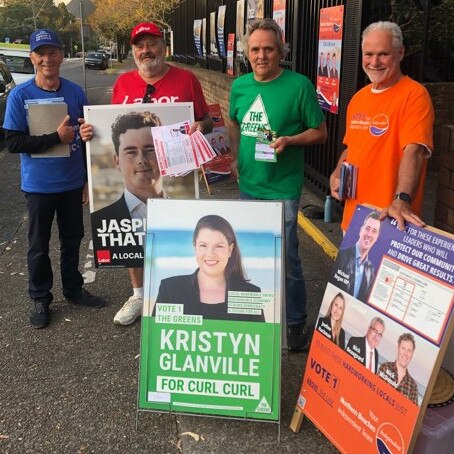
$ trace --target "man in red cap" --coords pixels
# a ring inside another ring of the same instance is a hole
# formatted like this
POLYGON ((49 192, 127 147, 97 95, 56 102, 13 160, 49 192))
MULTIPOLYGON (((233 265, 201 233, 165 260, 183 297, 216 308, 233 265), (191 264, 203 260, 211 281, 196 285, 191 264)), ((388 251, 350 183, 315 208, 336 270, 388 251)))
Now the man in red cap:
MULTIPOLYGON (((212 130, 212 122, 200 83, 192 72, 168 65, 165 60, 166 44, 160 28, 155 23, 139 23, 132 31, 130 41, 134 58, 137 68, 118 77, 113 89, 112 104, 124 104, 148 102, 166 103, 181 102, 194 102, 194 116, 196 120, 191 127, 190 134, 197 129, 206 134, 212 130)), ((115 316, 114 323, 124 325, 132 324, 141 314, 143 303, 143 268, 128 268, 133 289, 133 294, 115 316)))

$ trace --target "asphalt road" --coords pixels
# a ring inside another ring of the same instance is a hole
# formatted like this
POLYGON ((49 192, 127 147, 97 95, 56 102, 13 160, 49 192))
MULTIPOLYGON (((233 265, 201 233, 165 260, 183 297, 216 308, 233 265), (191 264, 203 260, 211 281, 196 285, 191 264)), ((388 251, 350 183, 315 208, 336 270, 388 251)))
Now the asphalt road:
MULTIPOLYGON (((0 188, 0 452, 5 453, 222 453, 297 453, 326 454, 338 452, 306 418, 299 434, 294 434, 289 428, 302 378, 307 354, 282 354, 282 418, 278 443, 278 424, 144 412, 139 413, 137 432, 136 427, 138 357, 140 350, 140 322, 127 327, 113 325, 112 320, 116 312, 130 295, 130 287, 126 271, 109 269, 95 271, 90 247, 89 212, 85 211, 86 235, 82 244, 80 265, 87 282, 86 288, 108 300, 109 305, 101 309, 78 308, 66 303, 62 296, 58 268, 58 235, 54 229, 50 252, 55 271, 54 302, 51 307, 52 319, 50 326, 42 331, 31 328, 28 321, 29 303, 27 292, 27 224, 25 203, 19 188, 19 157, 0 151, 2 173, 0 188)), ((300 232, 301 251, 307 284, 310 320, 314 322, 326 284, 327 273, 332 262, 310 238, 300 232)), ((107 76, 92 70, 87 73, 87 84, 90 101, 95 104, 108 103, 110 87, 116 76, 107 76)), ((62 76, 80 83, 81 65, 77 60, 64 61, 62 76)), ((234 184, 214 186, 212 198, 237 198, 237 189, 234 184)))

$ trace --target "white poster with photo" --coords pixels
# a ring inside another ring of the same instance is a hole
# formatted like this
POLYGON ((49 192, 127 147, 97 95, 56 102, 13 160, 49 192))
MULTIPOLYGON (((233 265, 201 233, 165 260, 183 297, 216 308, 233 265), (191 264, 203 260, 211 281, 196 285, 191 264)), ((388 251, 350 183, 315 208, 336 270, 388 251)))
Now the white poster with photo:
POLYGON ((97 267, 143 267, 143 253, 146 211, 141 208, 148 198, 198 198, 198 179, 192 172, 184 177, 163 177, 160 173, 153 142, 151 127, 174 124, 176 120, 194 122, 193 103, 148 103, 139 104, 84 106, 84 116, 87 122, 93 125, 94 137, 87 144, 87 159, 90 206, 95 263, 97 267))

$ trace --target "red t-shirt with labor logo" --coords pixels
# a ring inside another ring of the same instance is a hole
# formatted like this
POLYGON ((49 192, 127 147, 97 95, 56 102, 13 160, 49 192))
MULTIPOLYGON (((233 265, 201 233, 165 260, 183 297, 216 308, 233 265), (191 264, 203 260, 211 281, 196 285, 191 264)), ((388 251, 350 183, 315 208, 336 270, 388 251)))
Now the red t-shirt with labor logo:
MULTIPOLYGON (((347 229, 357 204, 368 203, 381 208, 389 205, 393 200, 397 186, 399 167, 405 147, 410 144, 422 144, 432 151, 433 145, 433 131, 434 113, 430 97, 426 89, 420 84, 406 76, 389 88, 380 92, 373 92, 370 85, 363 88, 352 98, 347 110, 346 132, 344 142, 348 149, 347 161, 358 166, 356 198, 346 200, 341 228, 347 229)), ((412 205, 412 210, 420 216, 422 205, 423 186, 426 170, 426 161, 421 175, 417 192, 412 205)))
MULTIPOLYGON (((204 97, 202 89, 199 82, 192 72, 169 65, 169 70, 162 79, 153 84, 155 88, 155 92, 151 95, 151 102, 163 103, 186 102, 193 102, 194 106, 194 114, 195 120, 201 120, 208 112, 208 107, 204 97)), ((141 103, 146 91, 147 84, 140 76, 137 69, 120 75, 113 88, 112 100, 112 104, 124 104, 141 103)))

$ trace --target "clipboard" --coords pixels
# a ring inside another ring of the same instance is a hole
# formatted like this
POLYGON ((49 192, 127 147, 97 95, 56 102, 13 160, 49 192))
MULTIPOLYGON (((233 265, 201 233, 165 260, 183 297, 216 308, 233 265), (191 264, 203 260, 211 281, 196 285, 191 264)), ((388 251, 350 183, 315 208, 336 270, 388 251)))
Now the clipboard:
MULTIPOLYGON (((55 132, 67 114, 67 104, 63 102, 56 103, 42 103, 28 104, 29 128, 30 135, 38 135, 49 134, 55 132)), ((65 143, 60 143, 50 148, 46 151, 42 153, 36 153, 30 154, 34 158, 63 157, 70 157, 70 145, 65 143)))

